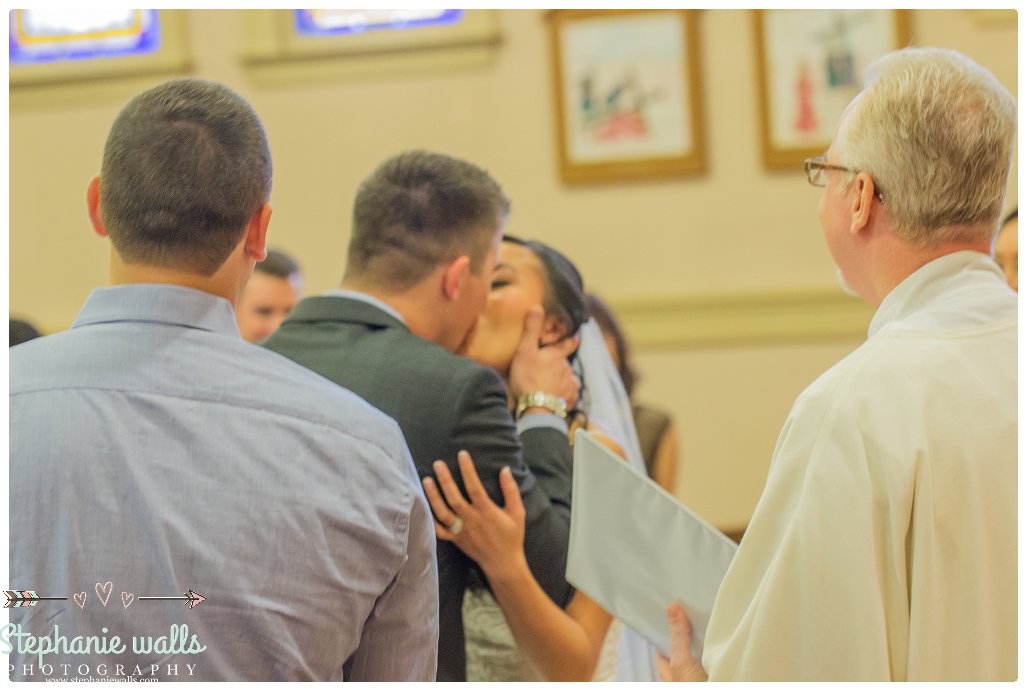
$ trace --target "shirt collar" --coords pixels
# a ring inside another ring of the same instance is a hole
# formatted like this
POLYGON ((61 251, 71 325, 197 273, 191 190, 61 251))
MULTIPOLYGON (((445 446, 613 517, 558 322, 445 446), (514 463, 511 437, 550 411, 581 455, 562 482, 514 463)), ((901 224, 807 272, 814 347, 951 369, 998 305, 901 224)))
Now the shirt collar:
POLYGON ((1001 271, 992 259, 979 251, 964 250, 944 255, 925 264, 907 277, 886 295, 870 323, 867 337, 872 337, 890 323, 899 320, 941 294, 950 290, 955 282, 963 283, 975 276, 983 278, 992 273, 1004 282, 1001 271))
POLYGON ((145 322, 175 325, 215 332, 236 338, 240 338, 233 308, 227 299, 196 289, 166 284, 126 284, 93 289, 79 312, 71 328, 79 328, 103 323, 122 322, 145 322))
POLYGON ((396 309, 379 299, 366 293, 354 290, 340 289, 334 289, 321 294, 325 297, 340 297, 360 301, 371 305, 381 310, 394 318, 406 326, 406 322, 400 313, 396 309))

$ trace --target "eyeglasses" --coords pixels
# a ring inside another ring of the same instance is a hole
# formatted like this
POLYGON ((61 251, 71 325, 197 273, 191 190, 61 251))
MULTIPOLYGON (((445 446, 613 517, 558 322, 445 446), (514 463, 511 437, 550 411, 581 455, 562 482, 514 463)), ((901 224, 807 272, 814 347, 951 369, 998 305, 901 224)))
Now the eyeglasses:
MULTIPOLYGON (((855 174, 859 172, 839 165, 831 164, 827 163, 824 156, 820 156, 804 160, 804 169, 807 175, 809 183, 813 186, 818 187, 825 187, 827 184, 829 171, 837 171, 855 174)), ((874 182, 875 194, 879 199, 882 204, 885 200, 883 194, 876 182, 874 182)))

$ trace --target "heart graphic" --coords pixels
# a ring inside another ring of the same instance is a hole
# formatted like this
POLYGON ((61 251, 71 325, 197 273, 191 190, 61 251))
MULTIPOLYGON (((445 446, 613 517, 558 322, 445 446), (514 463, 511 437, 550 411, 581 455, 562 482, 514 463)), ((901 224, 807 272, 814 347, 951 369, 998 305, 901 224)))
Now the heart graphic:
POLYGON ((82 592, 74 594, 74 600, 80 609, 84 609, 86 598, 86 592, 82 590, 82 592))
POLYGON ((113 591, 112 590, 113 586, 111 581, 109 581, 104 584, 96 583, 95 588, 96 593, 101 602, 102 606, 106 607, 109 599, 113 591))
POLYGON ((131 605, 135 598, 134 594, 122 591, 121 596, 124 608, 127 609, 131 605))

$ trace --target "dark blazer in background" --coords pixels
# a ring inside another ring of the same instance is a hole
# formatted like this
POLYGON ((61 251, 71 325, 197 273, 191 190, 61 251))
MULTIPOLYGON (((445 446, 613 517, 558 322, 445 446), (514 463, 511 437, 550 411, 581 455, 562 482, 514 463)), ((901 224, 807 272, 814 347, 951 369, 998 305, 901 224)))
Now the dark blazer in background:
MULTIPOLYGON (((279 329, 262 344, 349 389, 395 419, 401 427, 420 476, 432 475, 432 462, 443 459, 458 479, 460 475, 456 461, 458 450, 470 451, 482 483, 495 503, 503 503, 497 476, 504 465, 510 467, 521 491, 526 512, 525 551, 530 568, 542 587, 562 608, 574 592, 565 580, 570 511, 572 457, 566 433, 550 428, 529 429, 519 436, 510 413, 504 384, 496 372, 412 334, 406 326, 374 305, 345 297, 321 296, 302 300, 279 329)), ((473 562, 449 542, 438 543, 440 603, 439 601, 439 681, 465 680, 465 658, 461 605, 473 562)))

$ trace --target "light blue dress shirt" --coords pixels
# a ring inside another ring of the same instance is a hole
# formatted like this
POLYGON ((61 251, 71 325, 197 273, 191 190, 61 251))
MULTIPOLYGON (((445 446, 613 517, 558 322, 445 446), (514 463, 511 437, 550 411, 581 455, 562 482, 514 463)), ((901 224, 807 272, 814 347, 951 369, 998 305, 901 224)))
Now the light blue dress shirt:
POLYGON ((204 292, 168 285, 127 285, 93 290, 71 329, 10 349, 10 588, 65 598, 11 610, 11 624, 37 637, 119 636, 126 649, 120 653, 19 653, 17 643, 10 659, 13 679, 155 677, 166 680, 434 680, 436 666, 438 588, 432 522, 406 444, 396 423, 350 392, 279 355, 240 340, 230 303, 204 292), (156 642, 176 633, 187 645, 136 653, 133 637, 156 642), (181 597, 191 589, 207 599, 191 609, 188 600, 150 600, 146 597, 181 597))

